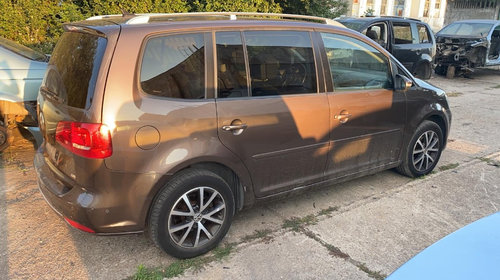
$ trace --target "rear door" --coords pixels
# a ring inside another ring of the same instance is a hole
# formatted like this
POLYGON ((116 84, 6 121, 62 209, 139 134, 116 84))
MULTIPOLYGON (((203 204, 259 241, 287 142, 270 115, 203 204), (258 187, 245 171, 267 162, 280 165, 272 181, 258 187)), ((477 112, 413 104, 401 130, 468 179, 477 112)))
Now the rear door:
POLYGON ((329 106, 326 94, 318 92, 318 77, 310 31, 246 31, 244 32, 216 32, 217 70, 217 79, 218 91, 216 100, 218 117, 218 135, 223 144, 238 156, 244 163, 251 173, 256 196, 261 197, 320 180, 324 173, 329 139, 329 106))
POLYGON ((421 48, 418 41, 418 34, 414 27, 408 22, 396 21, 392 22, 393 41, 392 54, 412 73, 414 65, 419 59, 421 52, 421 48))
POLYGON ((324 57, 325 63, 329 68, 331 74, 328 85, 328 99, 331 108, 330 147, 327 164, 326 175, 331 178, 337 178, 377 168, 382 168, 397 161, 400 152, 405 121, 405 95, 394 91, 389 61, 387 57, 372 46, 358 39, 349 36, 331 33, 321 33, 321 38, 324 45, 324 57))
POLYGON ((418 34, 418 48, 420 51, 417 50, 417 53, 420 52, 419 58, 424 57, 422 56, 428 55, 429 57, 433 57, 435 52, 434 47, 435 43, 434 42, 434 36, 431 30, 424 24, 417 23, 413 25, 416 29, 418 34))

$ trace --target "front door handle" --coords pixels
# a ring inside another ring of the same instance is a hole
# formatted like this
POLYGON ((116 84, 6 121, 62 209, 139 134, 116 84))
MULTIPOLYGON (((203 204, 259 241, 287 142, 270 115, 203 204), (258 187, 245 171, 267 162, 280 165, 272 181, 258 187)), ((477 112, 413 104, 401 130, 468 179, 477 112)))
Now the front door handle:
POLYGON ((339 120, 340 123, 345 123, 353 116, 346 110, 342 110, 339 114, 334 116, 334 118, 339 120))
POLYGON ((226 125, 222 126, 222 130, 228 132, 232 132, 233 135, 240 135, 248 126, 240 120, 238 119, 236 119, 232 121, 230 125, 226 125))

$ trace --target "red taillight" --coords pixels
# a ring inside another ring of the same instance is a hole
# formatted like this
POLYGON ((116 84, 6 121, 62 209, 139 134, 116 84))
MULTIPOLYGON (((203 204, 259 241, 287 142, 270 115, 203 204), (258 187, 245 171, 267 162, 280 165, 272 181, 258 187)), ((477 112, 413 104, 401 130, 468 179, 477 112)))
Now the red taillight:
POLYGON ((69 224, 75 228, 76 228, 85 232, 91 233, 95 233, 95 231, 89 228, 74 221, 66 217, 63 218, 69 223, 69 224))
POLYGON ((56 130, 56 141, 60 143, 61 145, 75 154, 89 158, 105 158, 111 156, 112 152, 112 145, 110 132, 106 125, 103 124, 72 122, 63 121, 58 123, 56 130))

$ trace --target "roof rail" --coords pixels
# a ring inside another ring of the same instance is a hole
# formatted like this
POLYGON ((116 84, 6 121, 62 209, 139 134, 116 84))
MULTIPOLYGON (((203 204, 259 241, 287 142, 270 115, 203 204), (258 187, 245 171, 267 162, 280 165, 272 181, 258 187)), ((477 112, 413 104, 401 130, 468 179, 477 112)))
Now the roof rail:
POLYGON ((421 20, 419 19, 409 17, 393 16, 381 16, 379 17, 388 18, 400 19, 411 20, 421 22, 421 20))
MULTIPOLYGON (((260 17, 267 18, 277 17, 283 19, 307 20, 319 22, 325 24, 339 26, 343 25, 332 19, 314 16, 289 14, 271 13, 243 12, 194 12, 192 13, 160 13, 138 14, 133 15, 125 24, 137 24, 148 23, 151 18, 160 17, 170 17, 203 16, 227 16, 231 20, 236 20, 240 17, 260 17)), ((124 15, 103 15, 99 16, 94 16, 86 19, 89 20, 98 20, 113 17, 121 17, 124 15)))

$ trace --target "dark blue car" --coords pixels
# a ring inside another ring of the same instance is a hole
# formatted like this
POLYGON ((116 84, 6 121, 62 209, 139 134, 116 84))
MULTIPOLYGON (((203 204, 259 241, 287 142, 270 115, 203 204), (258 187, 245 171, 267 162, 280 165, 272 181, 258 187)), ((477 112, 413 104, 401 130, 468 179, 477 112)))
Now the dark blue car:
POLYGON ((433 32, 427 23, 414 19, 398 17, 363 17, 357 18, 343 17, 336 20, 349 28, 360 32, 378 43, 389 51, 395 57, 412 73, 417 77, 423 79, 430 79, 432 71, 433 58, 436 52, 436 45, 433 32))

